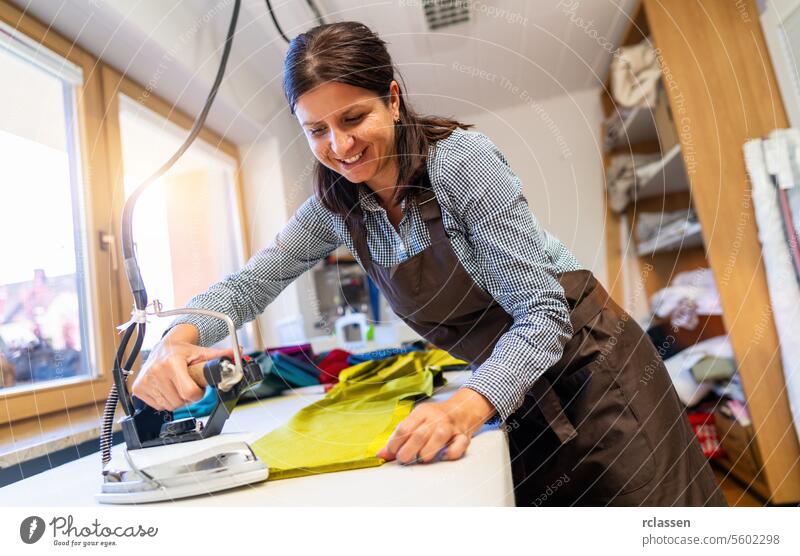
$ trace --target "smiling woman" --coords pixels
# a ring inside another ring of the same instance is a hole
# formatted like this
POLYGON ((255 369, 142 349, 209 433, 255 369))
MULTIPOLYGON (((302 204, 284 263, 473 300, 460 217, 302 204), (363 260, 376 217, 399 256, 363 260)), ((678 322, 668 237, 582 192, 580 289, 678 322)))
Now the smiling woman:
POLYGON ((437 116, 420 116, 405 100, 402 90, 394 77, 397 72, 384 42, 360 22, 342 22, 317 27, 295 38, 285 60, 283 85, 292 114, 296 115, 304 130, 311 149, 320 163, 316 167, 315 191, 324 206, 335 213, 351 215, 348 219, 355 220, 358 203, 356 183, 366 183, 395 218, 401 215, 400 203, 411 196, 425 173, 425 160, 429 146, 448 135, 455 128, 469 129, 472 125, 437 116))
MULTIPOLYGON (((517 505, 712 505, 725 504, 655 347, 637 323, 612 301, 590 271, 585 270, 565 246, 538 223, 522 193, 522 185, 503 154, 487 136, 451 119, 416 114, 404 99, 386 43, 360 22, 340 22, 316 27, 292 40, 284 65, 284 92, 317 160, 313 195, 303 204, 270 246, 263 248, 239 271, 190 300, 189 305, 230 314, 237 326, 255 318, 290 283, 344 243, 377 286, 395 313, 426 340, 472 366, 473 373, 448 400, 420 405, 401 421, 376 456, 404 464, 462 458, 474 434, 489 420, 504 422, 507 429, 517 505), (644 387, 640 373, 648 365, 655 369, 644 387)), ((134 386, 134 395, 147 397, 158 410, 182 406, 187 361, 198 361, 210 355, 194 345, 209 346, 228 333, 220 320, 187 315, 176 320, 134 386)))

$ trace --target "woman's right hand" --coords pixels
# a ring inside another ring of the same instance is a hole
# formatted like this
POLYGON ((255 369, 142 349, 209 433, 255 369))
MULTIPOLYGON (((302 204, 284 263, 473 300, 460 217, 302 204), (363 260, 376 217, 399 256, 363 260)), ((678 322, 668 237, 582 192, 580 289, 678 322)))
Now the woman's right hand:
POLYGON ((197 340, 197 328, 188 324, 181 324, 172 329, 155 347, 137 375, 132 387, 132 394, 156 410, 174 410, 200 400, 205 392, 189 375, 188 368, 194 364, 225 356, 233 358, 233 349, 217 349, 202 347, 195 344, 197 340))

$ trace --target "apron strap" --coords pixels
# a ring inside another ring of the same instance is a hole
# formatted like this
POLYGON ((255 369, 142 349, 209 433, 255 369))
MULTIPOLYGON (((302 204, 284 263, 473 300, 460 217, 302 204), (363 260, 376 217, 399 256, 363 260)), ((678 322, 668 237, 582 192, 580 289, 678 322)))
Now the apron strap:
MULTIPOLYGON (((544 418, 561 443, 567 443, 577 435, 577 431, 566 416, 559 396, 553 388, 553 379, 564 385, 571 384, 568 389, 572 391, 580 390, 590 377, 585 371, 574 371, 561 378, 573 360, 573 352, 579 349, 571 339, 565 344, 563 357, 534 382, 531 392, 544 418)), ((609 296, 596 280, 591 272, 584 270, 578 270, 560 274, 558 278, 565 291, 565 296, 570 304, 570 319, 575 335, 592 321, 611 301, 609 296)))
POLYGON ((583 269, 559 274, 557 278, 564 289, 565 295, 570 305, 570 320, 575 334, 584 327, 610 303, 610 298, 603 288, 598 286, 598 282, 591 272, 583 269))
POLYGON ((448 239, 446 235, 442 221, 441 209, 434 192, 432 188, 424 190, 418 197, 416 202, 419 208, 422 220, 425 222, 431 238, 431 243, 437 243, 448 239))
MULTIPOLYGON (((432 188, 427 188, 417 196, 416 202, 419 208, 422 219, 426 224, 433 244, 447 239, 442 220, 441 210, 432 188)), ((360 221, 360 225, 356 227, 350 219, 345 219, 345 223, 351 236, 358 255, 365 269, 370 272, 372 264, 372 258, 369 250, 364 227, 364 217, 360 207, 354 207, 353 216, 360 221)))
POLYGON ((549 379, 545 375, 541 375, 533 384, 531 391, 543 416, 553 432, 554 432, 561 444, 565 444, 577 436, 577 432, 574 427, 565 414, 560 400, 553 388, 549 379))
POLYGON ((372 259, 366 238, 364 217, 360 207, 355 207, 353 211, 353 217, 359 221, 358 225, 354 226, 352 220, 346 218, 345 222, 357 252, 357 254, 367 274, 371 275, 372 259))

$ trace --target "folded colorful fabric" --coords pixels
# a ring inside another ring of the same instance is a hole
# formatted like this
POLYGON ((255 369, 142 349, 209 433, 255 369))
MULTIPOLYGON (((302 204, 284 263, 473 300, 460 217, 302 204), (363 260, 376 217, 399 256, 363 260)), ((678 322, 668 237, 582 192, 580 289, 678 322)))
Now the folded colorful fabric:
MULTIPOLYGON (((258 352, 247 354, 259 364, 264 378, 259 384, 241 396, 240 401, 256 399, 264 399, 278 395, 285 390, 319 384, 320 371, 311 363, 307 359, 309 352, 292 347, 266 352, 258 352)), ((203 417, 209 415, 216 403, 217 397, 212 388, 208 387, 203 398, 199 401, 174 411, 174 419, 189 417, 203 417)))
POLYGON ((255 442, 251 448, 269 467, 271 480, 352 469, 379 466, 385 461, 375 455, 385 444, 397 425, 411 412, 415 401, 432 396, 435 386, 444 384, 443 369, 468 368, 466 363, 441 350, 417 351, 377 361, 368 361, 341 371, 338 382, 324 398, 300 410, 287 424, 272 431, 255 442))

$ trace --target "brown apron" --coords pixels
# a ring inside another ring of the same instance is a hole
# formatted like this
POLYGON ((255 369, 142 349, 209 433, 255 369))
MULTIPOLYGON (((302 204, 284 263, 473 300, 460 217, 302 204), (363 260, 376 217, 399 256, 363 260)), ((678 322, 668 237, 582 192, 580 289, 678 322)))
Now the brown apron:
MULTIPOLYGON (((589 270, 562 273, 557 277, 568 299, 574 335, 565 345, 562 358, 537 380, 520 407, 506 421, 517 505, 624 505, 679 506, 725 505, 710 467, 696 439, 658 352, 642 328, 611 299, 589 270)), ((419 210, 432 238, 430 247, 391 268, 373 264, 362 225, 347 224, 366 273, 374 280, 396 314, 428 341, 477 367, 491 354, 500 336, 510 328, 514 319, 467 273, 452 248, 443 225, 440 208, 432 189, 418 195, 419 210)))

